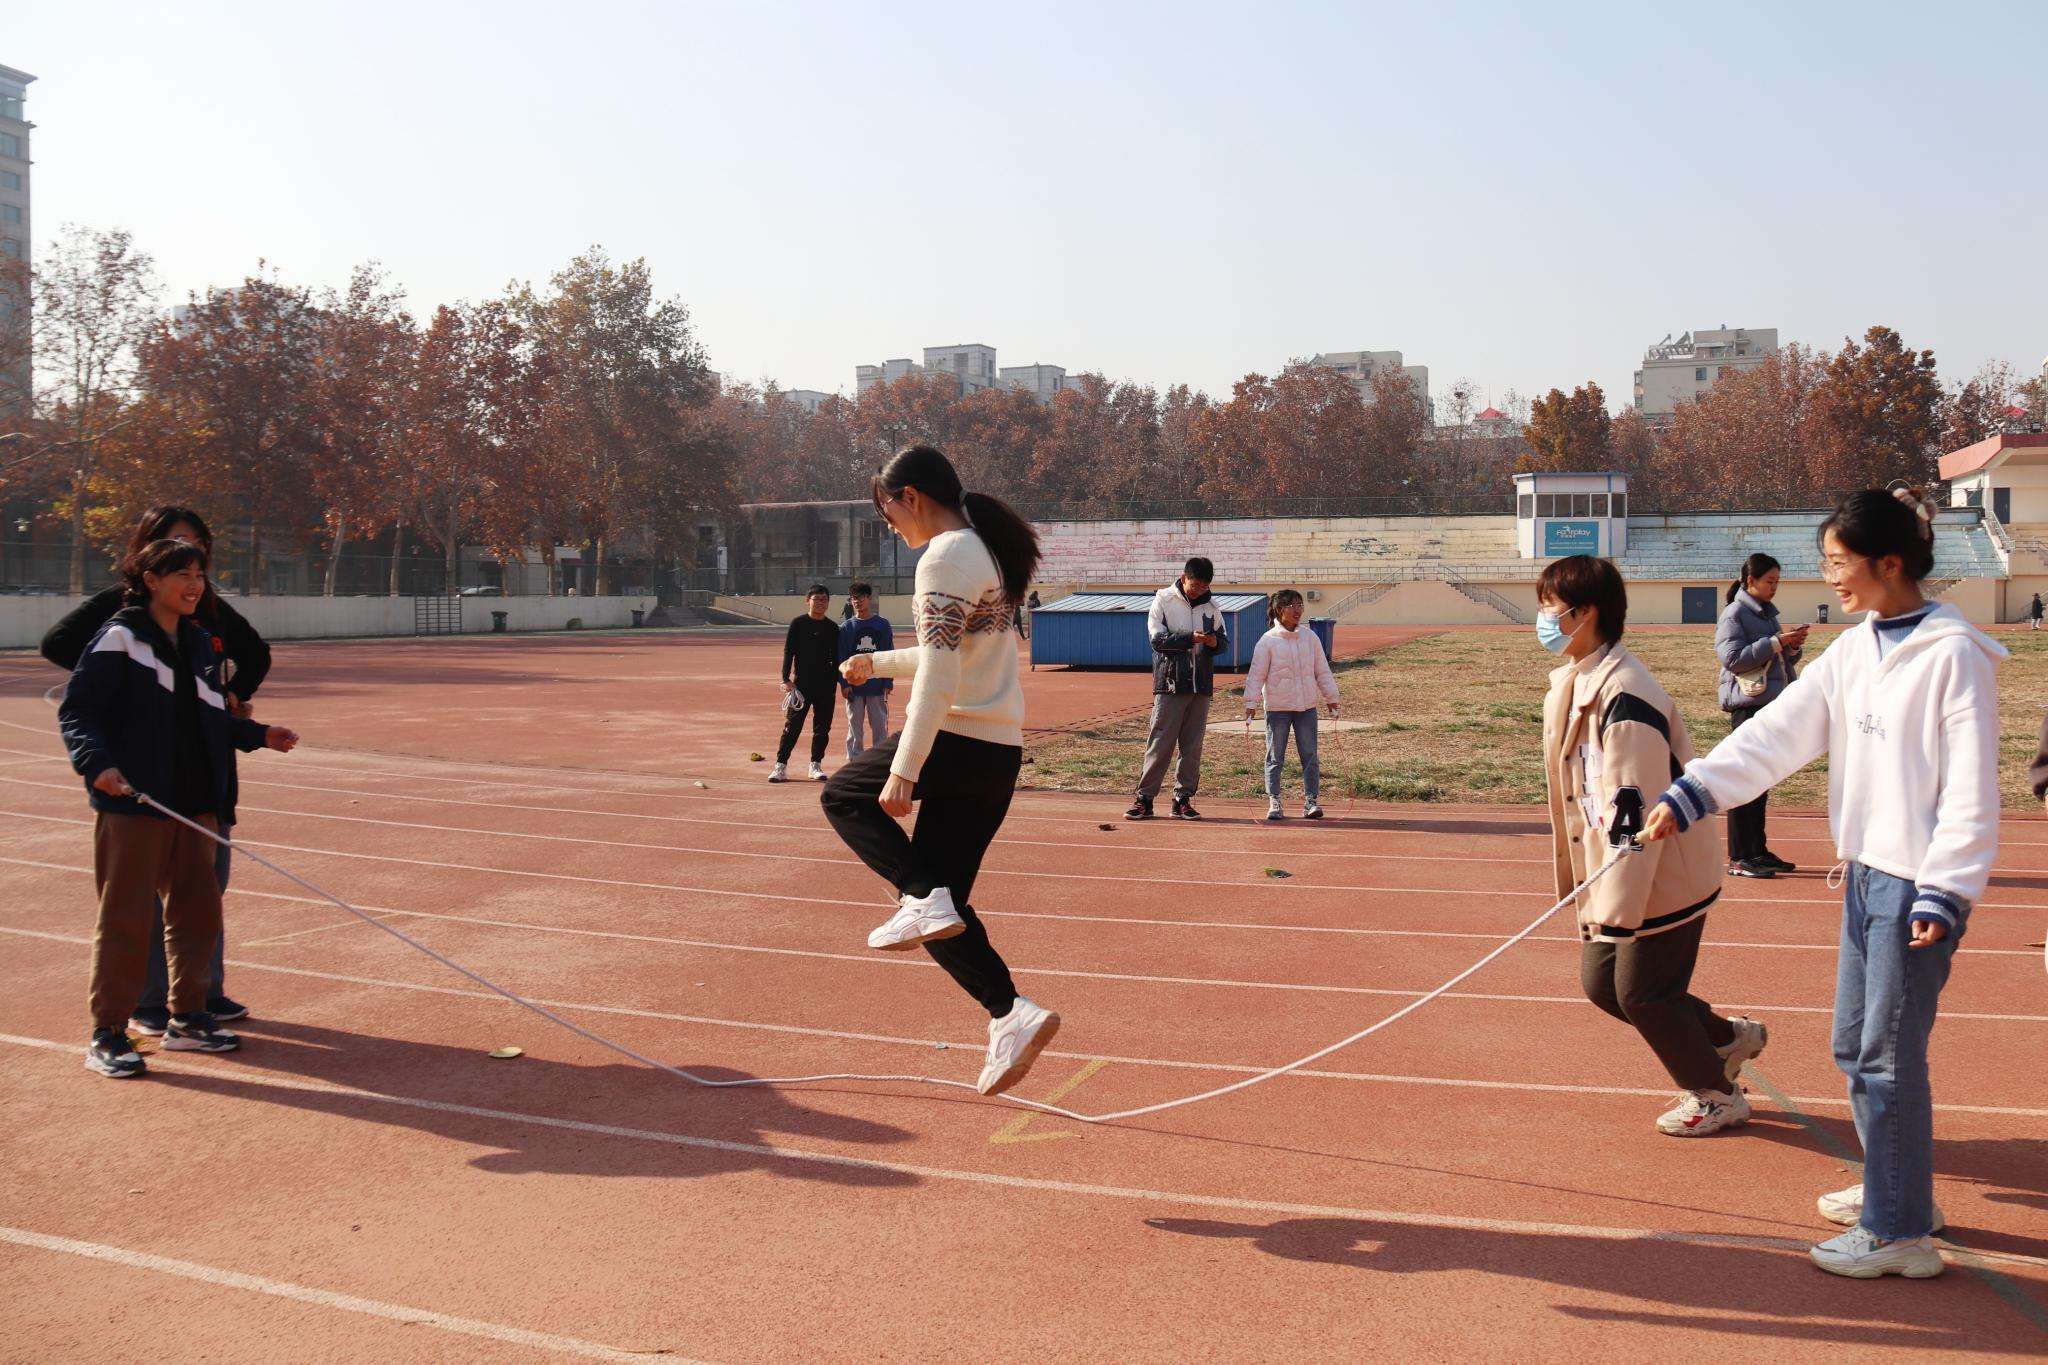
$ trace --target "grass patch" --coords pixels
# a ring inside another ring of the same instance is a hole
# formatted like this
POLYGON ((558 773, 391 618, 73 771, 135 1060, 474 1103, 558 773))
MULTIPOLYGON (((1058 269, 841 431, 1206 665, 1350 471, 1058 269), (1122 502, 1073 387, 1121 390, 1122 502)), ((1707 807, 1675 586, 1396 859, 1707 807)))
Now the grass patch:
MULTIPOLYGON (((1320 734, 1324 797, 1375 801, 1539 804, 1545 799, 1540 747, 1542 701, 1553 660, 1524 632, 1470 632, 1427 637, 1375 653, 1368 668, 1353 660, 1337 668, 1344 717, 1367 723, 1361 730, 1320 734)), ((1999 633, 2013 655, 2000 669, 2001 790, 2008 809, 2037 809, 2026 778, 2048 705, 2048 632, 1999 633)), ((1710 627, 1633 629, 1626 643, 1675 697, 1696 749, 1704 752, 1728 733, 1727 717, 1720 710, 1710 627)), ((1035 784, 1105 792, 1129 792, 1142 757, 1147 721, 1139 716, 1122 724, 1030 740, 1035 784)), ((1208 736, 1203 781, 1206 794, 1249 798, 1263 793, 1263 732, 1255 723, 1251 743, 1232 732, 1208 736)), ((1772 799, 1787 806, 1820 807, 1826 801, 1827 763, 1822 758, 1777 788, 1772 799)), ((1219 677, 1214 716, 1241 716, 1241 677, 1219 677)), ((1840 627, 1815 628, 1808 646, 1809 663, 1840 635, 1840 627)), ((1290 754, 1284 789, 1291 796, 1300 791, 1299 762, 1290 754)), ((1147 680, 1134 677, 1132 701, 1143 701, 1147 680)))

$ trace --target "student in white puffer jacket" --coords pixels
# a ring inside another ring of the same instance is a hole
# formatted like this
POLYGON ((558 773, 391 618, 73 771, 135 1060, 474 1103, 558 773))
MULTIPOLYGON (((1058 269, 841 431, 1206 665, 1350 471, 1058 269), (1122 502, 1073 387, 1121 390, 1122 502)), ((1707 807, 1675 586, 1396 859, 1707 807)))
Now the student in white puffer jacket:
POLYGON ((1333 719, 1338 713, 1339 690, 1320 640, 1313 631, 1300 629, 1304 605, 1301 593, 1287 588, 1274 595, 1272 613, 1276 623, 1257 643, 1244 691, 1247 724, 1263 698, 1266 711, 1267 741, 1265 771, 1269 821, 1286 818, 1280 799, 1280 783, 1289 732, 1293 734, 1304 771, 1304 819, 1320 819, 1323 813, 1319 804, 1320 773, 1317 740, 1317 705, 1325 702, 1333 719))

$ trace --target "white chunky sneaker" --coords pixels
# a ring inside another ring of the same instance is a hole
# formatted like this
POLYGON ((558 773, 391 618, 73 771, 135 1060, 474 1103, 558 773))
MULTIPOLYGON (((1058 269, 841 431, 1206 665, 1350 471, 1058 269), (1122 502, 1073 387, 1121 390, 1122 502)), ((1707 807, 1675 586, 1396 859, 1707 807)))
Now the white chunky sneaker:
POLYGON ((890 919, 870 933, 867 940, 868 947, 885 950, 905 950, 930 941, 950 938, 965 932, 966 925, 956 909, 949 888, 940 886, 925 897, 902 896, 899 909, 890 919))
POLYGON ((1941 1275, 1946 1267, 1931 1237, 1885 1240, 1859 1226, 1839 1236, 1811 1247, 1809 1255, 1815 1265, 1833 1274, 1860 1279, 1874 1279, 1889 1274, 1898 1274, 1910 1279, 1931 1278, 1941 1275))
MULTIPOLYGON (((1817 1208, 1822 1217, 1835 1224, 1852 1227, 1858 1225, 1863 1209, 1863 1186, 1859 1184, 1842 1190, 1820 1196, 1817 1201, 1817 1208)), ((1933 1211, 1934 1221, 1930 1233, 1939 1233, 1945 1228, 1945 1216, 1937 1204, 1933 1211)))
POLYGON ((808 776, 811 781, 827 781, 827 775, 821 764, 813 761, 809 766, 808 776))
POLYGON ((1061 1023, 1059 1015, 1019 995, 1008 1015, 989 1023, 990 1040, 986 1062, 976 1086, 984 1096, 1001 1093, 1022 1080, 1039 1054, 1056 1036, 1061 1023))
POLYGON ((782 762, 777 762, 770 771, 767 780, 771 783, 782 783, 787 781, 787 764, 782 762))
POLYGON ((1317 801, 1308 801, 1304 803, 1303 819, 1316 820, 1324 819, 1324 812, 1317 801))
POLYGON ((1269 806, 1265 818, 1269 821, 1277 821, 1284 820, 1286 816, 1283 806, 1277 798, 1269 799, 1269 806))
POLYGON ((1677 1106, 1660 1116, 1656 1126, 1661 1133, 1683 1137, 1702 1137, 1748 1121, 1752 1111, 1744 1095, 1737 1089, 1727 1095, 1706 1091, 1689 1091, 1682 1096, 1677 1106))
POLYGON ((1736 1030, 1736 1035, 1726 1047, 1715 1049, 1724 1059, 1726 1076, 1732 1091, 1739 1077, 1743 1065, 1761 1054, 1767 1045, 1768 1033, 1765 1024, 1739 1015, 1730 1020, 1736 1030))

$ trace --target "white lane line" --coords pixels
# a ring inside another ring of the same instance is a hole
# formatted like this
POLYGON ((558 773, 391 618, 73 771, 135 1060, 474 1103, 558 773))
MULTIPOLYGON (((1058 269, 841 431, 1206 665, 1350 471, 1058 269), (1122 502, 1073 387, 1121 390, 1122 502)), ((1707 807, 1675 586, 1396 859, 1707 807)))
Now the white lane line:
MULTIPOLYGON (((329 1083, 236 1071, 233 1080, 250 1086, 303 1093, 340 1096, 399 1107, 789 1162, 829 1165, 1018 1190, 1316 1218, 1338 1218, 1394 1225, 1533 1235, 1552 1235, 1616 1241, 1648 1241, 1804 1253, 1811 1240, 1728 1233, 1699 1233, 1304 1204, 1029 1177, 888 1161, 791 1146, 740 1142, 525 1113, 366 1090, 329 1083)), ((75 1045, 0 1033, 0 1043, 75 1055, 85 1050, 75 1045)), ((150 1066, 178 1074, 219 1075, 219 1070, 158 1058, 150 1066)), ((2048 1267, 2048 1260, 2011 1253, 1978 1253, 2002 1262, 2048 1267)))
MULTIPOLYGON (((985 1046, 982 1042, 947 1041, 747 1020, 534 997, 527 997, 551 1009, 626 1018, 726 1028, 742 1031, 882 1044, 929 1051, 937 1049, 975 1051, 985 1046)), ((1310 1069, 1301 1069, 1288 1075, 1347 1082, 1416 1085, 1461 1089, 1530 1090, 1564 1094, 1637 1096, 1668 1099, 1671 1089, 1623 1087, 1310 1069)), ((488 992, 229 958, 226 965, 287 976, 505 1004, 503 997, 488 992)), ((1043 1055, 1082 1061, 1101 1061, 1145 1067, 1233 1074, 1256 1074, 1270 1066, 1156 1058, 1050 1049, 1043 1055)), ((2048 1109, 1936 1102, 1935 1111, 2048 1119, 2048 1109)), ((0 928, 0 933, 79 946, 90 945, 87 939, 45 932, 0 928)), ((1849 1101, 1840 1096, 1793 1097, 1802 1105, 1847 1108, 1849 1101)), ((1516 998, 1469 996, 1479 1000, 1516 998)), ((1560 998, 1557 1003, 1578 1003, 1560 998)))
MULTIPOLYGON (((378 913, 523 932, 606 939, 705 950, 852 963, 864 966, 891 968, 907 967, 938 968, 938 964, 925 955, 848 953, 540 924, 444 913, 378 908, 378 913)), ((1154 985, 1166 984, 1228 989, 1268 990, 1287 993, 1332 994, 1409 999, 1428 992, 1409 989, 1114 972, 1013 965, 1015 974, 1154 985)), ((1451 991, 1442 998, 1574 1005, 1582 1003, 1581 997, 1451 991)), ((1944 1019, 2007 1022, 2048 1022, 2048 1015, 2019 1015, 1942 1011, 1944 1019)), ((1787 1013, 1832 1014, 1832 1006, 1772 1005, 1729 1003, 1722 1008, 1787 1013)), ((1 925, 0 932, 79 942, 89 941, 1 925)), ((348 927, 349 921, 323 925, 303 932, 348 927)))
MULTIPOLYGON (((231 1075, 237 1085, 345 1097, 379 1104, 797 1163, 827 1165, 1019 1190, 1298 1216, 1357 1219, 1398 1225, 1626 1241, 1643 1240, 1805 1252, 1806 1241, 1738 1234, 1707 1234, 1300 1204, 1047 1179, 882 1160, 792 1146, 742 1142, 503 1110, 236 1070, 231 1075)), ((82 1054, 84 1048, 43 1039, 0 1033, 0 1043, 67 1054, 82 1054)), ((187 1065, 153 1055, 149 1067, 181 1074, 221 1076, 221 1069, 187 1065)))
MULTIPOLYGON (((479 835, 516 840, 556 842, 756 860, 861 867, 856 860, 805 855, 642 843, 379 820, 371 817, 328 815, 243 805, 240 810, 343 822, 479 835)), ((698 889, 662 883, 649 883, 316 848, 243 838, 236 841, 254 847, 317 855, 596 884, 674 890, 698 889)), ((1552 894, 1544 891, 1312 883, 1296 879, 1263 879, 1215 884, 1232 890, 1277 889, 1293 892, 1543 898, 1552 894)), ((983 868, 980 876, 1029 879, 1186 886, 1184 878, 1146 877, 983 868)), ((1836 899, 1722 896, 1720 905, 1837 905, 1836 899)), ((0 817, 88 827, 92 821, 25 811, 0 810, 0 817)), ((1978 910, 2048 909, 2048 903, 1981 902, 1978 910)), ((72 788, 0 775, 0 784, 68 791, 72 788)))
MULTIPOLYGON (((651 1353, 618 1348, 578 1338, 481 1321, 200 1264, 139 1251, 0 1225, 0 1242, 74 1256, 233 1289, 273 1296, 337 1310, 565 1355, 618 1362, 646 1362, 651 1353)), ((661 1360, 682 1360, 663 1351, 661 1360)), ((6 1039, 34 1045, 37 1040, 6 1039)))
MULTIPOLYGON (((1086 915, 1051 912, 977 910, 982 918, 1038 920, 1147 927, 1217 929, 1235 932, 1324 934, 1369 937, 1499 941, 1501 932, 1397 929, 1259 922, 1185 920, 1144 917, 1086 915)), ((723 898, 742 898, 790 903, 813 909, 852 909, 870 915, 875 908, 872 903, 706 888, 677 886, 679 891, 723 898)), ((1709 939, 1703 946, 1739 950, 1835 952, 1839 942, 1805 943, 1709 939)), ((226 894, 329 908, 330 903, 315 897, 261 891, 234 885, 226 894)), ((359 925, 353 918, 269 937, 241 941, 243 947, 287 941, 305 935, 359 925)), ((0 864, 91 876, 91 868, 39 860, 0 856, 0 864)), ((1960 948, 1956 954, 2011 956, 2035 960, 2041 953, 2031 948, 1960 948)), ((358 908, 378 916, 426 916, 460 921, 466 917, 358 904, 358 908)), ((1531 935, 1528 942, 1579 944, 1576 935, 1531 935)), ((550 926, 527 925, 542 930, 550 926)))

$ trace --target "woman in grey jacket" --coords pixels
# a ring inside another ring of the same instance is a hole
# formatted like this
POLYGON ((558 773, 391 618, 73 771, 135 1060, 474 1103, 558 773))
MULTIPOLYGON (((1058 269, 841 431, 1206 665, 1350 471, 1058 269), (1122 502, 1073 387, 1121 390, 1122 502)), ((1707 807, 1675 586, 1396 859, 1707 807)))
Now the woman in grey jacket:
MULTIPOLYGON (((1753 553, 1743 563, 1739 579, 1730 585, 1717 626, 1715 645, 1720 664, 1719 701, 1735 729, 1755 715, 1790 684, 1808 631, 1804 625, 1781 631, 1774 599, 1782 576, 1779 561, 1764 553, 1753 553)), ((1768 850, 1765 832, 1767 793, 1727 812, 1727 839, 1730 873, 1765 879, 1796 868, 1768 850)))

